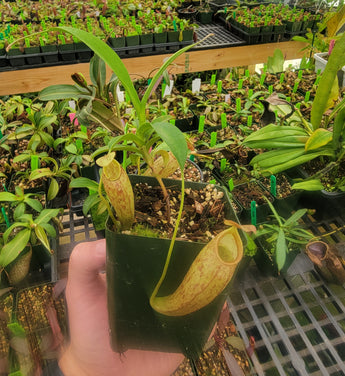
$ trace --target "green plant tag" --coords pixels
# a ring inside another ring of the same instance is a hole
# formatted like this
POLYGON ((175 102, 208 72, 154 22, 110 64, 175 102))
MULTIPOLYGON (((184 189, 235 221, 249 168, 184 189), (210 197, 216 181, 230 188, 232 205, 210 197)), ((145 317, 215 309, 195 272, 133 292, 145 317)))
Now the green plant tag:
POLYGON ((297 109, 300 109, 301 105, 301 103, 296 103, 296 105, 295 105, 297 109))
POLYGON ((0 129, 0 140, 3 136, 3 135, 0 129))
POLYGON ((273 175, 271 175, 270 178, 270 191, 273 196, 276 197, 277 193, 276 181, 276 177, 273 175))
POLYGON ((264 72, 260 77, 260 85, 262 86, 264 83, 266 78, 266 74, 264 72))
POLYGON ((247 126, 249 127, 253 126, 252 125, 253 116, 251 115, 250 114, 247 118, 247 126))
POLYGON ((286 97, 286 101, 289 102, 291 102, 291 97, 286 97))
POLYGON ((216 184, 216 180, 214 179, 212 179, 208 182, 211 184, 216 184))
POLYGON ((173 25, 174 31, 177 31, 177 27, 176 20, 173 20, 173 25))
POLYGON ((162 83, 161 92, 161 97, 164 98, 165 90, 167 85, 165 84, 167 83, 162 83))
POLYGON ((253 89, 249 89, 248 92, 248 98, 252 97, 253 93, 253 89))
POLYGON ((82 141, 81 139, 77 139, 75 143, 76 143, 77 149, 80 154, 84 153, 83 152, 83 146, 82 141))
POLYGON ((315 81, 314 85, 317 86, 319 84, 321 77, 321 75, 318 75, 315 81))
POLYGON ((194 161, 195 158, 194 155, 190 155, 189 159, 192 161, 194 161))
POLYGON ((230 193, 232 190, 233 192, 234 187, 234 183, 232 178, 228 180, 228 185, 230 193))
POLYGON ((246 69, 245 72, 245 77, 249 77, 250 75, 250 73, 248 69, 246 69))
POLYGON ((175 125, 176 119, 171 119, 170 122, 172 125, 175 125))
POLYGON ((222 128, 226 128, 227 126, 227 118, 226 113, 222 113, 221 116, 221 126, 222 128))
POLYGON ((205 116, 206 115, 201 115, 199 119, 198 132, 199 133, 200 133, 204 132, 205 116))
POLYGON ((240 79, 238 85, 238 89, 242 89, 243 85, 243 79, 240 79))
POLYGON ((39 168, 39 160, 37 155, 32 155, 31 158, 31 171, 33 171, 39 168))
POLYGON ((298 80, 294 83, 293 92, 294 93, 296 93, 299 85, 299 80, 298 80))
POLYGON ((236 98, 236 111, 238 114, 241 110, 241 98, 236 98))
POLYGON ((217 93, 221 93, 222 91, 222 80, 218 80, 217 87, 217 93))
POLYGON ((213 147, 216 145, 217 141, 217 132, 211 132, 211 135, 210 146, 213 147))
POLYGON ((268 90, 270 95, 271 94, 273 93, 273 85, 269 85, 268 90))
POLYGON ((87 127, 83 125, 80 125, 81 132, 85 133, 86 135, 87 133, 87 127))
POLYGON ((257 220, 256 202, 256 201, 252 200, 254 201, 251 201, 251 224, 255 226, 256 226, 257 220))
POLYGON ((301 79, 303 75, 303 71, 301 70, 299 70, 298 73, 298 78, 301 79))
POLYGON ((305 95, 305 102, 308 102, 310 99, 310 91, 307 91, 305 95))
POLYGON ((210 84, 213 85, 215 84, 216 78, 216 74, 212 74, 211 77, 210 84))
POLYGON ((285 79, 285 74, 283 73, 281 73, 280 77, 280 81, 279 79, 280 83, 283 83, 285 79))
POLYGON ((10 227, 10 223, 6 212, 4 207, 1 207, 1 211, 3 216, 5 220, 6 226, 8 228, 10 227))
POLYGON ((227 158, 222 158, 220 162, 220 172, 223 172, 225 169, 227 160, 225 159, 227 158))

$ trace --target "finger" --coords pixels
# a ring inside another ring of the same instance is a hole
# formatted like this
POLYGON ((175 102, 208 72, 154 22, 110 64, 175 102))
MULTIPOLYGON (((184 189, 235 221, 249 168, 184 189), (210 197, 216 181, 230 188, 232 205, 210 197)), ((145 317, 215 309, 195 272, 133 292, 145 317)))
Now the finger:
POLYGON ((104 269, 106 258, 106 249, 105 240, 103 239, 97 241, 78 244, 73 250, 69 262, 69 267, 68 278, 70 283, 81 285, 88 285, 94 283, 99 277, 99 272, 104 269))

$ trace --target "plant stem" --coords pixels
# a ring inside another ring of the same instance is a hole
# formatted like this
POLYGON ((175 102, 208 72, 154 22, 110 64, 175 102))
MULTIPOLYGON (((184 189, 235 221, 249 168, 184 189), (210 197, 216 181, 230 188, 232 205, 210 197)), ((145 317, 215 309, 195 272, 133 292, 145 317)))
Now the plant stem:
POLYGON ((182 215, 184 203, 184 199, 185 187, 184 176, 182 173, 181 178, 181 199, 180 206, 174 229, 174 230, 167 255, 167 256, 163 270, 160 278, 151 295, 150 299, 150 303, 152 306, 152 301, 156 296, 166 276, 167 272, 170 262, 173 249, 176 239, 178 230, 182 215))
POLYGON ((114 229, 116 229, 118 221, 116 220, 111 208, 108 201, 107 200, 102 194, 102 175, 100 175, 100 180, 98 189, 98 193, 100 198, 105 205, 107 209, 108 214, 110 217, 113 223, 114 227, 114 229))

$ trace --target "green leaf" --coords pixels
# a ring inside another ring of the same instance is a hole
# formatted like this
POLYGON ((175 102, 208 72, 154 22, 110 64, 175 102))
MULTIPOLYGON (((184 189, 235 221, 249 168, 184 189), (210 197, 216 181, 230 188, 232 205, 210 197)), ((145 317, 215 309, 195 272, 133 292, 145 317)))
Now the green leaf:
POLYGON ((93 84, 97 87, 100 94, 103 92, 106 80, 106 67, 104 61, 100 59, 98 55, 94 55, 90 61, 90 78, 93 84))
POLYGON ((40 92, 38 96, 39 100, 43 101, 56 100, 69 99, 73 99, 77 100, 81 98, 88 98, 91 96, 84 94, 86 93, 82 91, 77 87, 73 85, 63 84, 59 85, 52 85, 44 89, 40 92))
POLYGON ((6 242, 7 244, 8 238, 14 229, 20 227, 27 227, 27 223, 23 222, 15 222, 8 228, 6 230, 3 234, 3 238, 5 244, 6 242))
POLYGON ((38 212, 42 212, 40 211, 44 208, 43 207, 40 201, 35 199, 27 198, 26 198, 24 202, 30 206, 32 208, 38 212))
POLYGON ((40 225, 46 232, 49 236, 54 238, 55 236, 56 238, 56 231, 54 227, 54 226, 49 223, 41 223, 40 225))
POLYGON ((9 243, 5 244, 0 253, 0 266, 5 267, 15 260, 23 249, 25 248, 29 241, 31 233, 31 229, 25 228, 18 233, 9 243))
POLYGON ((56 179, 52 178, 50 182, 50 183, 47 194, 47 199, 49 200, 53 200, 57 195, 59 191, 59 185, 56 179))
POLYGON ((332 141, 332 132, 322 128, 317 128, 312 134, 308 140, 305 145, 305 150, 308 151, 314 150, 318 149, 332 141))
POLYGON ((286 259, 287 247, 284 232, 280 227, 276 244, 276 261, 279 272, 283 267, 285 263, 286 259))
POLYGON ((52 253, 52 251, 45 231, 43 227, 39 225, 36 225, 35 228, 35 233, 37 237, 44 247, 51 253, 52 253))
POLYGON ((18 200, 17 196, 12 193, 8 192, 0 192, 0 202, 13 202, 18 200))
POLYGON ((95 181, 85 177, 80 177, 72 179, 69 185, 70 188, 86 188, 92 191, 98 191, 99 187, 99 184, 95 181))
POLYGON ((291 188, 295 190, 315 191, 318 191, 325 188, 319 179, 310 179, 312 180, 308 180, 300 182, 294 183, 291 188))
POLYGON ((68 144, 70 145, 66 145, 65 148, 66 151, 71 154, 78 154, 78 152, 77 148, 75 144, 68 144))
POLYGON ((327 107, 329 100, 329 98, 333 95, 332 92, 334 85, 335 80, 338 70, 340 70, 344 64, 345 58, 345 32, 342 36, 335 44, 333 50, 327 62, 325 69, 322 74, 316 93, 313 103, 312 107, 311 116, 311 122, 315 130, 320 127, 323 115, 327 107))
POLYGON ((98 194, 99 193, 96 193, 92 194, 85 199, 83 206, 83 213, 86 217, 91 208, 97 205, 101 202, 101 200, 98 194))
POLYGON ((288 226, 294 224, 301 218, 305 215, 308 210, 306 209, 299 209, 294 213, 285 221, 284 226, 288 226))
POLYGON ((48 168, 40 168, 35 170, 30 173, 30 180, 34 180, 39 179, 45 177, 49 177, 54 176, 54 172, 52 171, 48 168))
POLYGON ((66 32, 77 38, 83 42, 97 54, 110 68, 118 77, 125 89, 128 94, 133 105, 136 110, 140 112, 140 101, 137 93, 132 82, 132 80, 124 64, 117 54, 113 51, 111 47, 97 37, 92 34, 85 31, 69 27, 53 27, 52 30, 56 30, 60 32, 66 32))
POLYGON ((13 213, 13 216, 15 221, 20 220, 22 215, 25 213, 25 209, 26 207, 24 202, 22 202, 18 204, 13 213))
POLYGON ((179 164, 181 171, 183 171, 187 159, 188 151, 187 143, 184 135, 179 129, 168 122, 153 122, 152 126, 156 132, 161 138, 168 146, 171 152, 172 152, 179 164))
POLYGON ((34 222, 37 224, 48 223, 53 217, 57 217, 60 211, 60 209, 43 209, 39 216, 36 218, 34 222))

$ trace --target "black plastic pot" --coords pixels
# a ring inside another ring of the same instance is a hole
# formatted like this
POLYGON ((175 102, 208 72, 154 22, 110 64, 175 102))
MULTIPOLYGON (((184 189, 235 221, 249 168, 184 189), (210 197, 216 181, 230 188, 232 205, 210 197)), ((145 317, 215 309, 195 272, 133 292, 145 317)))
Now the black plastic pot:
POLYGON ((41 51, 43 54, 43 61, 46 63, 54 63, 59 62, 57 45, 47 45, 45 46, 41 46, 41 51))
POLYGON ((168 46, 168 50, 171 51, 177 51, 179 48, 179 38, 180 32, 178 31, 168 31, 167 34, 167 40, 169 44, 168 46))
POLYGON ((4 67, 8 65, 8 62, 5 49, 3 48, 1 49, 0 50, 0 67, 4 67))
POLYGON ((142 53, 148 53, 152 52, 153 48, 153 34, 151 33, 147 33, 149 34, 141 34, 140 37, 140 43, 141 47, 140 49, 142 53))
POLYGON ((127 54, 130 55, 135 55, 139 54, 139 51, 140 39, 139 35, 133 35, 131 36, 126 36, 125 40, 126 40, 127 54))
POLYGON ((196 16, 197 21, 198 21, 202 24, 208 24, 212 23, 213 17, 214 12, 212 11, 199 11, 196 16))
MULTIPOLYGON (((107 263, 108 306, 112 348, 117 352, 123 352, 130 348, 135 349, 170 352, 182 352, 190 358, 196 358, 200 353, 211 332, 227 296, 226 288, 214 301, 205 307, 189 315, 178 317, 171 317, 160 314, 153 310, 149 303, 149 298, 161 274, 167 256, 170 240, 114 233, 106 227, 107 263)), ((167 275, 159 291, 159 295, 171 294, 179 285, 193 261, 205 244, 178 240, 175 244, 167 275)), ((151 185, 157 185, 156 179, 142 176, 130 175, 132 185, 142 181, 147 182, 151 185)), ((237 220, 224 189, 218 188, 224 191, 226 218, 237 220)), ((175 180, 165 180, 166 186, 181 187, 181 182, 175 180)), ((186 187, 197 189, 206 184, 186 182, 186 187)))
POLYGON ((191 6, 186 8, 181 8, 177 9, 177 12, 180 18, 184 19, 188 19, 192 20, 195 19, 198 12, 197 9, 191 6))
POLYGON ((58 45, 58 50, 62 61, 75 61, 77 60, 75 51, 75 47, 74 43, 70 43, 72 44, 64 44, 58 45))
POLYGON ((125 56, 126 52, 126 41, 124 36, 119 36, 121 37, 109 38, 109 42, 111 46, 116 52, 120 57, 121 57, 125 56))
POLYGON ((30 56, 26 56, 26 61, 28 65, 34 65, 41 64, 42 62, 42 58, 40 55, 41 51, 39 46, 36 46, 32 47, 26 47, 24 50, 25 55, 29 55, 30 56))
POLYGON ((19 49, 13 48, 15 49, 10 49, 7 53, 7 58, 8 56, 9 63, 12 67, 23 66, 25 65, 25 57, 23 52, 19 49))
POLYGON ((75 48, 77 55, 77 59, 83 62, 89 62, 92 56, 92 51, 85 43, 79 42, 77 43, 75 43, 75 48))
POLYGON ((286 256, 286 261, 283 268, 279 271, 273 256, 265 248, 264 242, 257 239, 256 242, 257 246, 258 246, 256 254, 253 257, 257 267, 263 275, 268 276, 272 276, 276 277, 280 275, 285 275, 297 256, 301 252, 297 250, 289 251, 286 256))
POLYGON ((167 47, 166 45, 167 41, 167 32, 163 32, 159 33, 155 33, 153 34, 154 42, 155 46, 154 47, 155 51, 166 51, 167 47))

